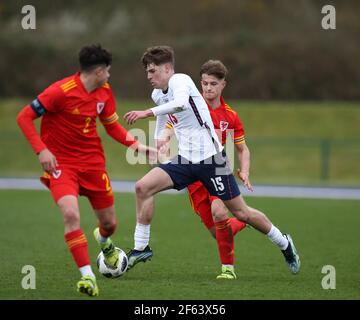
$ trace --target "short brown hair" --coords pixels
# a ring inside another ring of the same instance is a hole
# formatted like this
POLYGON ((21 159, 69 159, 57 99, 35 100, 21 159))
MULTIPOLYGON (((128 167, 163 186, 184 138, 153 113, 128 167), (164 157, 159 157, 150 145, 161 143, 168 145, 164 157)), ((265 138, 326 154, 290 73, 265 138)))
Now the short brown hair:
POLYGON ((204 63, 201 67, 200 72, 200 76, 201 78, 202 74, 212 75, 219 79, 226 79, 226 77, 228 73, 228 71, 225 65, 219 60, 208 60, 208 61, 204 63))
POLYGON ((146 69, 148 65, 152 63, 156 65, 162 65, 160 64, 171 63, 173 66, 175 62, 174 55, 174 49, 169 46, 155 46, 147 48, 141 59, 142 64, 146 69))

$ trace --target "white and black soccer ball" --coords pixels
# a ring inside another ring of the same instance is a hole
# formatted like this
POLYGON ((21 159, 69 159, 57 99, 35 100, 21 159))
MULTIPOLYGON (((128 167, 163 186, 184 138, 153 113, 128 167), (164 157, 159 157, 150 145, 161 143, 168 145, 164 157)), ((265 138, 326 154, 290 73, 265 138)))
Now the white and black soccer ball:
POLYGON ((128 267, 128 258, 125 252, 121 249, 117 247, 116 248, 116 249, 119 253, 119 257, 118 264, 116 268, 110 268, 105 264, 105 260, 103 252, 101 251, 98 256, 96 261, 99 272, 103 275, 108 278, 115 278, 119 277, 126 272, 126 271, 128 267))

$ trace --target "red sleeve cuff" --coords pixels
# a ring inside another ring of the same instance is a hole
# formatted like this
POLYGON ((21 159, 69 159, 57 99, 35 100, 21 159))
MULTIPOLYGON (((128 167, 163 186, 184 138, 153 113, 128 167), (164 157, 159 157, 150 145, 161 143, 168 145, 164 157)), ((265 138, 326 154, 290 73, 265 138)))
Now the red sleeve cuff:
POLYGON ((126 129, 123 127, 117 122, 107 125, 106 124, 105 128, 108 134, 114 139, 124 145, 128 147, 129 147, 136 143, 136 145, 139 143, 132 135, 128 133, 126 129))

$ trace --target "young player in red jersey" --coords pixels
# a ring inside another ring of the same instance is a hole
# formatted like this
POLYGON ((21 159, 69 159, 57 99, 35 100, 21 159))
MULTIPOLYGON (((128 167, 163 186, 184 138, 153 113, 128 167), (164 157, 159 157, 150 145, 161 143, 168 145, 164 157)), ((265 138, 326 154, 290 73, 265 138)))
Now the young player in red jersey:
MULTIPOLYGON (((222 92, 226 85, 226 81, 227 69, 220 60, 210 60, 202 65, 200 72, 202 91, 203 96, 207 103, 214 126, 221 140, 222 145, 225 145, 228 132, 232 135, 241 169, 236 170, 238 175, 248 189, 253 190, 249 179, 250 152, 245 142, 244 129, 241 121, 238 115, 224 100, 222 96, 222 92)), ((235 279, 236 277, 234 270, 234 236, 245 227, 247 224, 235 218, 229 218, 227 209, 223 202, 217 197, 211 195, 202 182, 198 181, 187 187, 190 201, 195 213, 199 215, 203 223, 217 241, 220 258, 222 265, 222 272, 216 279, 235 279)), ((173 133, 171 121, 167 121, 163 139, 168 140, 173 133)))
POLYGON ((114 97, 111 88, 107 82, 110 75, 109 71, 112 60, 111 54, 100 46, 92 45, 83 47, 79 54, 80 72, 56 82, 43 91, 31 104, 26 106, 18 115, 17 120, 19 126, 35 152, 45 172, 41 180, 50 190, 53 198, 63 215, 65 230, 65 240, 82 275, 81 279, 77 284, 78 291, 92 296, 97 296, 99 292, 94 274, 91 268, 87 240, 80 226, 80 215, 77 196, 82 195, 88 198, 98 219, 98 228, 94 229, 94 234, 104 254, 106 263, 111 267, 117 266, 118 253, 110 237, 114 233, 117 223, 114 207, 114 198, 109 177, 106 171, 104 151, 96 129, 96 120, 98 116, 109 135, 117 141, 126 146, 155 157, 156 151, 137 142, 118 122, 114 97), (41 124, 41 133, 39 137, 33 122, 37 117, 42 117, 41 124))

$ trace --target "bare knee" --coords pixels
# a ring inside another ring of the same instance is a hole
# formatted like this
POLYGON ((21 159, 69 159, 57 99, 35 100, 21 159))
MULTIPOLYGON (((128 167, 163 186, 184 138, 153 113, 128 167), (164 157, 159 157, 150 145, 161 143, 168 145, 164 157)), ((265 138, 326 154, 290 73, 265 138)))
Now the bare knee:
POLYGON ((232 212, 237 219, 243 222, 248 223, 250 221, 251 215, 251 211, 248 206, 243 208, 238 210, 234 210, 234 212, 232 212))
POLYGON ((99 226, 101 235, 105 237, 107 237, 113 234, 116 228, 117 224, 117 219, 115 214, 115 210, 114 206, 112 206, 107 208, 101 209, 96 209, 94 210, 98 218, 99 226))
POLYGON ((101 226, 104 230, 109 231, 115 231, 115 230, 117 226, 117 220, 115 215, 112 216, 105 220, 101 221, 101 226))
POLYGON ((60 208, 63 214, 64 221, 65 225, 74 227, 75 228, 80 226, 80 216, 79 212, 77 208, 72 206, 66 206, 60 208))
POLYGON ((214 201, 213 202, 211 208, 213 218, 215 222, 222 221, 228 218, 228 211, 226 207, 222 201, 220 200, 216 200, 214 201))
POLYGON ((146 198, 150 196, 149 189, 147 185, 141 180, 140 180, 136 182, 135 187, 136 195, 141 198, 146 198))
POLYGON ((112 235, 115 231, 117 226, 117 220, 115 217, 111 220, 110 220, 102 222, 100 227, 101 233, 104 236, 108 236, 112 235))

